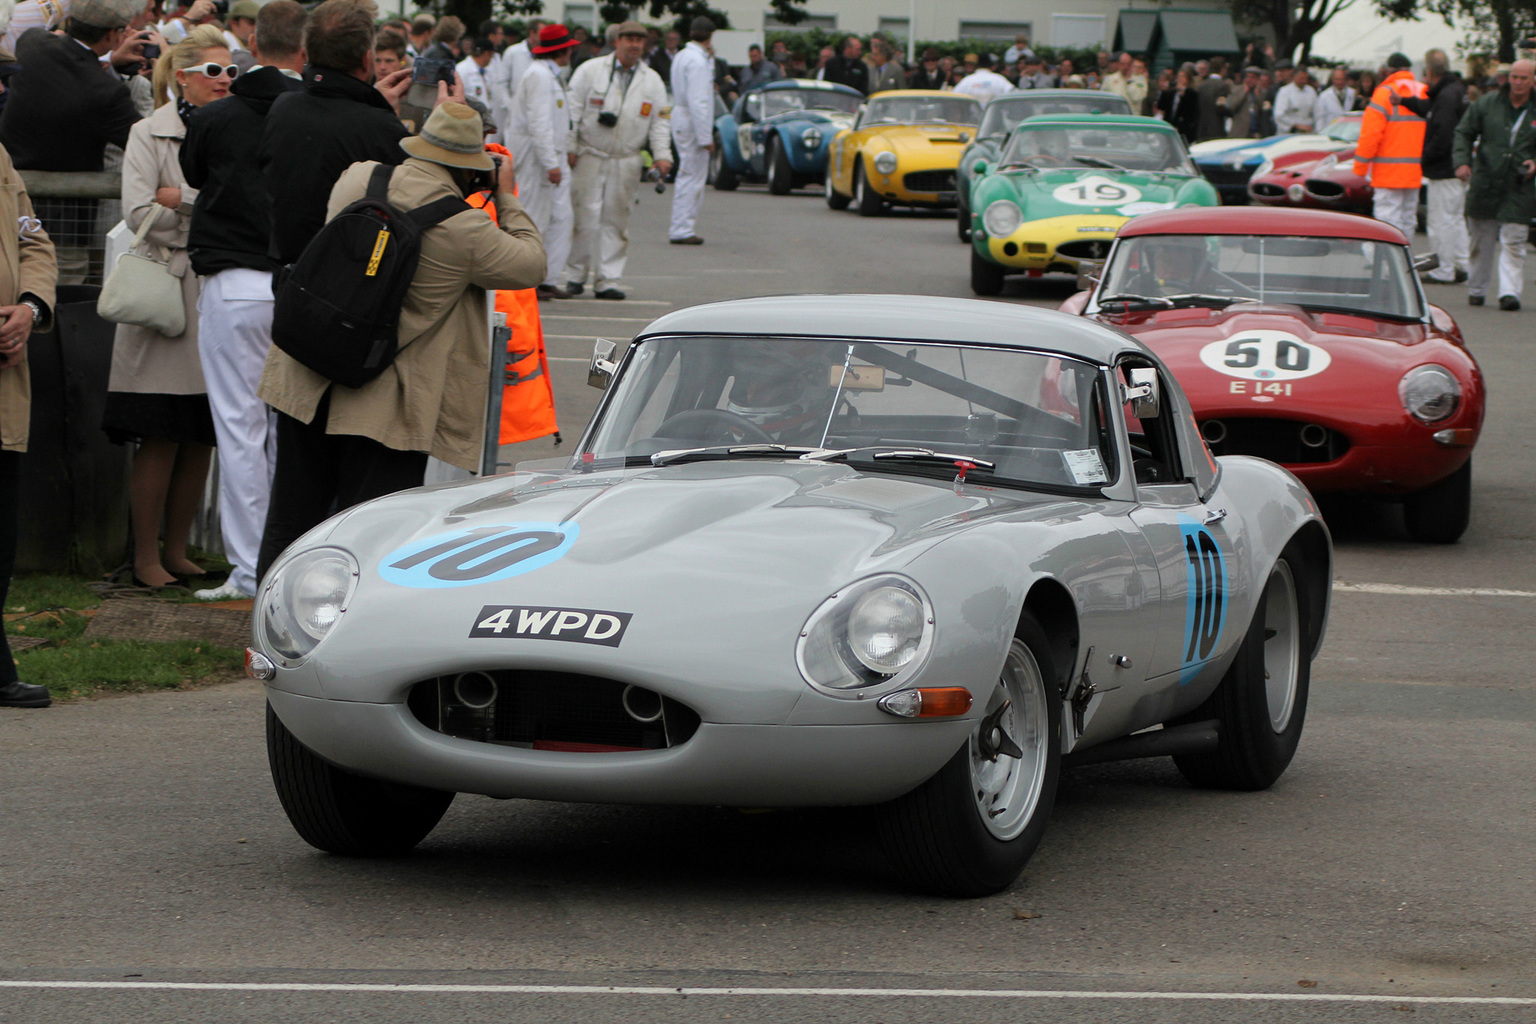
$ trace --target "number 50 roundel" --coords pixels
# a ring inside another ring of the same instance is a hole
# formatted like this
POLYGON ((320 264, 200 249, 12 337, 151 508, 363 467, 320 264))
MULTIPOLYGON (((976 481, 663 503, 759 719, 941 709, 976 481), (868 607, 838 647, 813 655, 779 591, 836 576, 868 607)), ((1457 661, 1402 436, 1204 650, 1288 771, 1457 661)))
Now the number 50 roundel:
POLYGON ((377 571, 386 582, 413 588, 441 588, 465 586, 505 579, 548 565, 562 557, 576 540, 580 527, 575 523, 523 522, 483 526, 440 534, 399 547, 381 559, 377 571))

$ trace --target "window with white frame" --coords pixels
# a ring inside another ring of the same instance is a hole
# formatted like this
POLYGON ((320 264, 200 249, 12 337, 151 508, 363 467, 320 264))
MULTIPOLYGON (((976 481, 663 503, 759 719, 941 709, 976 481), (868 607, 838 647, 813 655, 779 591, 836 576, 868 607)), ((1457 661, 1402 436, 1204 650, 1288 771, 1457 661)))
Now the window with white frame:
POLYGON ((1108 37, 1105 16, 1089 14, 1052 14, 1051 45, 1060 48, 1064 47, 1077 48, 1106 46, 1108 37))
POLYGON ((763 22, 764 32, 775 31, 808 31, 814 29, 833 31, 837 29, 837 15, 810 14, 800 21, 793 24, 785 24, 772 15, 764 13, 763 22))
POLYGON ((975 39, 1005 44, 1012 44, 1019 33, 1026 33, 1033 44, 1034 38, 1032 22, 977 21, 962 20, 959 24, 958 39, 975 39))

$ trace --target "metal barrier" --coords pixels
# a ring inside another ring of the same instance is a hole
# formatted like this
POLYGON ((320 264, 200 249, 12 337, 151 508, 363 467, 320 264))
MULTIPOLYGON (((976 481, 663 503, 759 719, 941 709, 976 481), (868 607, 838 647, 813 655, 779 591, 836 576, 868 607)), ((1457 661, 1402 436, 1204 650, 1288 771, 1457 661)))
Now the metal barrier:
POLYGON ((37 216, 55 245, 60 271, 59 284, 101 285, 104 279, 104 254, 106 233, 121 219, 121 171, 71 172, 19 170, 37 216))

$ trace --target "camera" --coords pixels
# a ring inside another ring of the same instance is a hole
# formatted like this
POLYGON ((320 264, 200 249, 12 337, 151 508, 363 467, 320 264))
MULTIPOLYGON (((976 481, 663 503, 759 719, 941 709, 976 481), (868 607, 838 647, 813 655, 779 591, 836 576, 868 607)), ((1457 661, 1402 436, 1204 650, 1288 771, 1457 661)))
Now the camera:
POLYGON ((161 48, 158 44, 148 43, 142 47, 141 55, 144 60, 150 62, 154 61, 161 55, 161 48))
POLYGON ((604 127, 611 128, 617 125, 619 119, 617 113, 610 111, 601 111, 598 115, 598 123, 604 127))
POLYGON ((417 57, 412 67, 412 82, 435 86, 437 82, 444 82, 451 86, 455 83, 455 63, 449 59, 417 57))
POLYGON ((216 16, 221 20, 227 20, 230 8, 231 0, 213 0, 213 5, 216 16))

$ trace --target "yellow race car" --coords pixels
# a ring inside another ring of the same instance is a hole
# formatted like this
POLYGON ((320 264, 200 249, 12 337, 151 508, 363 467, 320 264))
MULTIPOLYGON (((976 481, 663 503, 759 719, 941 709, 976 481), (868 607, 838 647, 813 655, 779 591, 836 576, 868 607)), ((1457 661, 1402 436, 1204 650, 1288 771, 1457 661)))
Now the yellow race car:
POLYGON ((957 205, 956 179, 960 156, 978 126, 983 106, 974 97, 932 90, 890 90, 871 95, 852 127, 839 132, 831 143, 825 192, 828 205, 835 210, 845 209, 852 201, 862 216, 877 216, 888 206, 952 207, 957 205))

